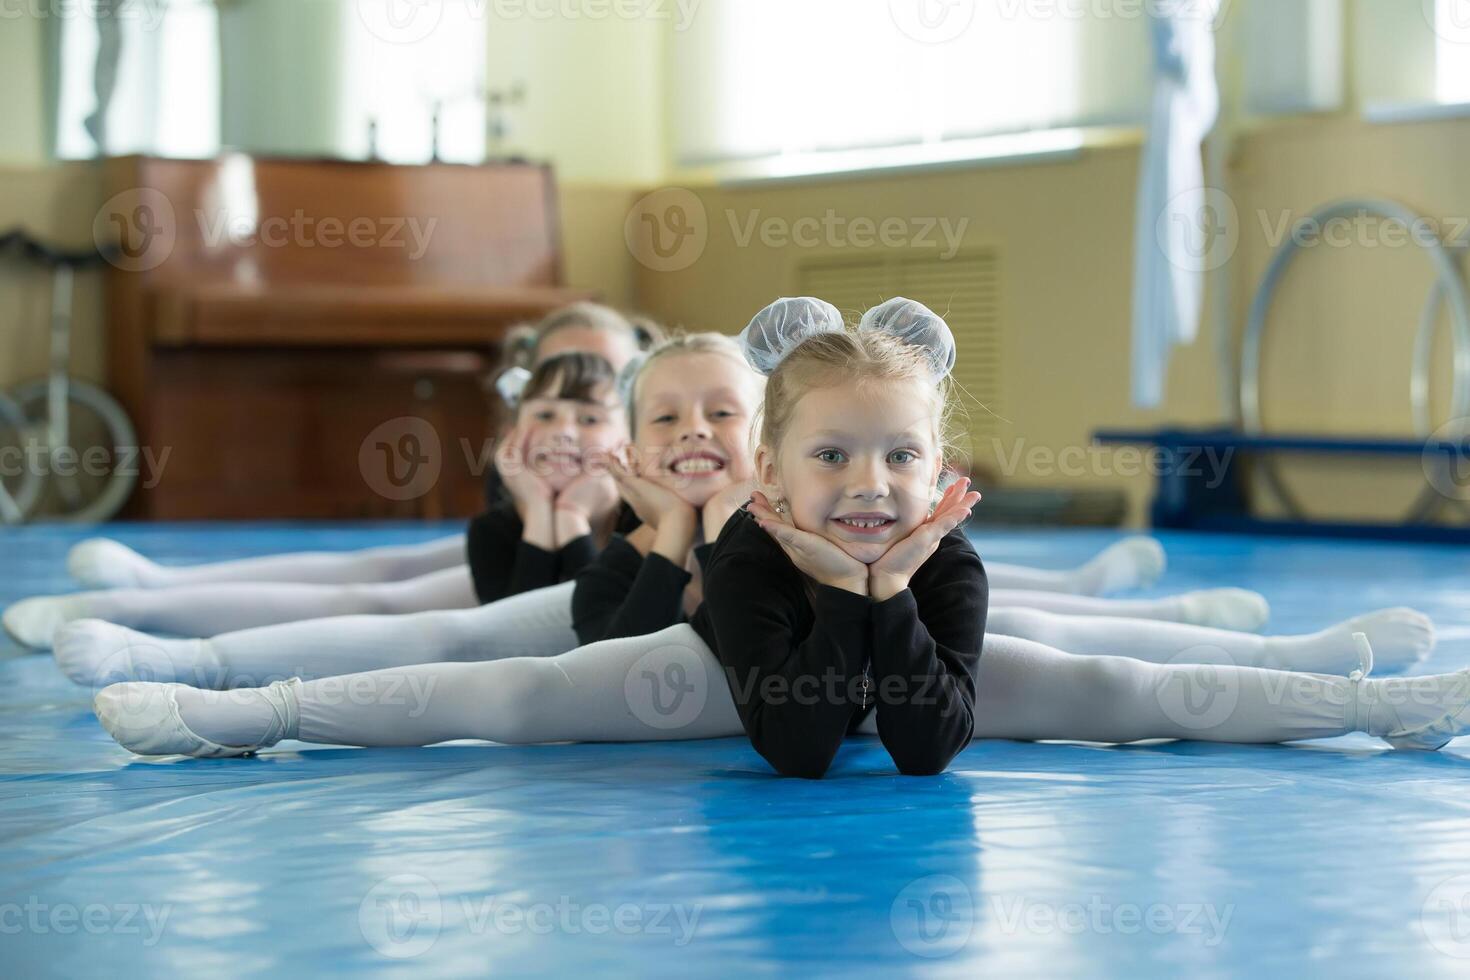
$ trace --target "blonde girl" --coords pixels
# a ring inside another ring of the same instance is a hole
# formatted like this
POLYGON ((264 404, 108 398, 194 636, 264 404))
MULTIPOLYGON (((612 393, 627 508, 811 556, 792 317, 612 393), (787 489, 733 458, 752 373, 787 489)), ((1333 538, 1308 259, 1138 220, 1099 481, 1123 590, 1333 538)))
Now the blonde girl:
POLYGON ((692 621, 646 636, 603 640, 554 657, 421 665, 311 681, 288 678, 261 688, 214 693, 171 684, 125 683, 104 688, 94 703, 103 726, 126 747, 143 754, 242 755, 290 738, 332 744, 421 745, 465 737, 504 742, 619 741, 747 735, 780 773, 821 776, 848 731, 879 734, 903 773, 937 772, 972 737, 1122 741, 1161 737, 1272 743, 1366 731, 1400 748, 1435 749, 1470 726, 1470 673, 1371 680, 1371 645, 1361 633, 1352 637, 1361 662, 1348 677, 1221 663, 1155 663, 1118 656, 1075 656, 1031 641, 982 634, 984 568, 954 529, 974 499, 963 485, 937 495, 941 416, 932 397, 954 347, 941 320, 918 304, 897 300, 869 313, 850 344, 814 339, 846 331, 834 309, 816 300, 779 301, 757 317, 745 335, 753 365, 772 372, 757 466, 762 498, 729 518, 708 562, 704 603, 692 621))
MULTIPOLYGON (((346 616, 275 625, 189 640, 159 639, 99 620, 81 620, 62 629, 54 654, 61 668, 77 683, 97 686, 119 680, 175 681, 213 690, 260 685, 275 677, 319 678, 407 664, 554 656, 598 639, 652 632, 679 621, 699 604, 704 544, 749 497, 752 473, 750 431, 764 381, 748 367, 737 344, 726 335, 704 334, 676 338, 658 346, 640 366, 625 390, 635 441, 611 465, 610 492, 614 479, 630 505, 596 557, 588 534, 577 538, 586 554, 576 581, 530 591, 476 608, 391 616, 346 616)), ((515 568, 566 561, 566 553, 532 551, 516 560, 515 568)), ((562 355, 538 370, 538 375, 569 356, 603 363, 587 355, 562 355)))

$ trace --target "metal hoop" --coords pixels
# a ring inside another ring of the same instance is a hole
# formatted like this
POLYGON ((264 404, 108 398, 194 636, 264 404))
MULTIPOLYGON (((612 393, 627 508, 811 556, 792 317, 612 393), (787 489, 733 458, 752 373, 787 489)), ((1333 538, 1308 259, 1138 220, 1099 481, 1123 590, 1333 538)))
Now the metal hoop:
MULTIPOLYGON (((1427 438, 1433 430, 1429 400, 1429 378, 1433 331, 1442 300, 1447 299, 1451 310, 1454 346, 1451 410, 1453 418, 1470 417, 1470 302, 1454 254, 1438 239, 1422 247, 1436 268, 1437 279, 1421 318, 1415 345, 1410 391, 1416 437, 1427 438)), ((1265 322, 1276 288, 1292 258, 1301 248, 1293 233, 1274 255, 1252 302, 1243 344, 1239 398, 1243 428, 1249 435, 1262 432, 1260 397, 1261 351, 1265 322)), ((1307 222, 1321 224, 1353 214, 1370 214, 1385 220, 1397 220, 1412 228, 1423 218, 1396 202, 1378 199, 1345 199, 1322 206, 1293 225, 1293 232, 1307 222)), ((1302 517, 1302 508, 1286 488, 1272 459, 1262 459, 1258 466, 1275 494, 1291 516, 1302 517)), ((1413 511, 1421 512, 1422 500, 1413 511)))

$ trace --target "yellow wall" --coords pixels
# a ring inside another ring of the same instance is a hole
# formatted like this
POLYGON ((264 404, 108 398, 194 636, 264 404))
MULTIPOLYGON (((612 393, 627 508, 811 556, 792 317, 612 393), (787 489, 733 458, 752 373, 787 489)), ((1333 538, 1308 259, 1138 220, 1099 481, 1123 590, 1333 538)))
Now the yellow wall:
MULTIPOLYGON (((663 33, 668 25, 639 21, 520 21, 488 24, 493 84, 525 80, 530 97, 511 145, 556 163, 562 182, 563 235, 568 281, 689 328, 735 330, 760 306, 791 288, 797 249, 735 244, 726 214, 794 219, 833 210, 843 218, 970 218, 966 245, 996 245, 1002 253, 1005 449, 1012 452, 1017 441, 1054 450, 1085 444, 1096 426, 1211 422, 1218 407, 1212 323, 1193 347, 1175 353, 1164 409, 1145 413, 1130 406, 1128 322, 1136 146, 1095 149, 1070 162, 729 188, 695 188, 709 216, 710 242, 698 263, 679 272, 655 272, 634 261, 623 241, 623 223, 633 199, 663 179, 663 33)), ((1427 263, 1410 249, 1321 248, 1304 257, 1280 294, 1265 374, 1269 424, 1276 429, 1406 433, 1409 425, 1407 377, 1413 330, 1430 277, 1427 263)), ((1340 194, 1381 194, 1448 221, 1470 213, 1470 185, 1462 176, 1470 145, 1470 119, 1399 126, 1373 126, 1345 116, 1266 126, 1243 136, 1232 163, 1231 186, 1244 228, 1230 283, 1237 332, 1270 252, 1266 228, 1340 194)), ((40 31, 32 21, 0 20, 0 76, 7 80, 6 124, 0 131, 0 223, 19 221, 62 239, 85 241, 100 195, 90 167, 45 165, 40 108, 40 31)), ((1346 468, 1292 466, 1287 479, 1305 494, 1388 515, 1405 509, 1419 480, 1417 462, 1394 468, 1356 464, 1346 468)), ((44 368, 43 294, 0 272, 0 385, 37 373, 44 368)), ((76 357, 79 374, 98 377, 104 357, 95 292, 82 299, 76 357)), ((1015 484, 1072 483, 1125 487, 1140 518, 1151 481, 1102 473, 1073 478, 1029 475, 1023 470, 1011 478, 1015 484)))
MULTIPOLYGON (((664 172, 663 101, 663 52, 668 23, 654 17, 630 19, 608 18, 501 19, 494 16, 495 5, 489 4, 489 87, 504 88, 517 80, 526 86, 526 103, 513 111, 509 147, 539 159, 552 159, 566 184, 640 184, 657 182, 664 172)), ((665 11, 676 5, 656 5, 665 11)))
POLYGON ((17 165, 34 166, 44 162, 44 137, 42 51, 42 22, 34 17, 0 16, 0 90, 3 94, 4 113, 0 117, 0 167, 17 165))
MULTIPOLYGON (((1166 404, 1159 411, 1139 411, 1129 403, 1132 202, 1138 164, 1136 147, 1091 150, 1074 162, 696 191, 708 216, 709 242, 700 260, 684 271, 661 272, 635 265, 638 299, 653 313, 694 328, 736 330, 767 301, 790 290, 797 249, 738 244, 729 227, 755 214, 792 221, 833 209, 843 218, 969 217, 966 245, 995 245, 1001 250, 1004 365, 1002 447, 1009 458, 1019 442, 1056 451, 1087 444, 1096 427, 1211 423, 1220 403, 1211 323, 1192 347, 1178 350, 1171 364, 1166 404)), ((1405 434, 1410 430, 1408 380, 1414 329, 1431 277, 1429 263, 1411 248, 1373 248, 1369 248, 1313 248, 1283 285, 1271 328, 1264 396, 1268 424, 1278 431, 1405 434)), ((1259 130, 1242 141, 1232 171, 1233 195, 1243 223, 1231 286, 1237 333, 1271 251, 1268 231, 1284 213, 1298 218, 1327 199, 1348 195, 1392 196, 1431 216, 1470 215, 1470 188, 1459 164, 1470 150, 1470 120, 1387 127, 1338 118, 1259 130)), ((1287 481, 1313 500, 1329 495, 1338 503, 1330 512, 1375 511, 1386 516, 1406 509, 1422 479, 1416 459, 1402 466, 1288 466, 1287 481)), ((1126 460, 1113 457, 1084 476, 1019 471, 1007 481, 1016 485, 1102 485, 1126 488, 1141 520, 1152 480, 1114 475, 1126 460)), ((977 462, 995 464, 982 441, 975 446, 977 462)))

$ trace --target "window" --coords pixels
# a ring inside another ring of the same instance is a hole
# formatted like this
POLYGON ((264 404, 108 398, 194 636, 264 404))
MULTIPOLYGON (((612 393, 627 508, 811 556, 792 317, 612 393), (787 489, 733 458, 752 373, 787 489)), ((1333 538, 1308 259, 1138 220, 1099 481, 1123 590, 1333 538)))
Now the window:
POLYGON ((208 157, 219 149, 218 20, 213 0, 171 0, 167 3, 119 3, 107 31, 115 33, 117 47, 114 91, 105 119, 89 121, 97 106, 98 53, 102 36, 97 17, 101 3, 78 3, 68 8, 72 15, 52 22, 53 56, 56 60, 55 154, 65 160, 144 152, 177 157, 208 157), (99 147, 93 134, 100 135, 104 143, 99 147))
POLYGON ((1470 0, 1438 0, 1435 11, 1436 23, 1436 99, 1443 103, 1470 103, 1470 0))
POLYGON ((362 159, 368 155, 370 119, 376 126, 378 157, 396 163, 422 163, 432 158, 432 113, 439 107, 441 158, 458 162, 479 162, 485 156, 485 112, 482 100, 487 49, 482 0, 443 0, 431 29, 405 37, 384 29, 394 0, 336 0, 302 9, 299 0, 256 0, 221 5, 212 0, 126 0, 99 23, 100 0, 69 5, 75 15, 50 21, 55 82, 55 152, 64 160, 133 153, 207 159, 228 145, 249 152, 362 159), (97 107, 98 50, 113 31, 117 39, 116 76, 99 147, 88 122, 97 107))
POLYGON ((1040 132, 1078 126, 1142 123, 1148 103, 1151 61, 1145 5, 1119 5, 1111 17, 1098 17, 1092 4, 1020 0, 706 0, 688 29, 674 34, 671 77, 676 165, 690 167, 806 156, 818 158, 885 148, 909 149, 911 160, 944 159, 948 145, 977 138, 1040 132))

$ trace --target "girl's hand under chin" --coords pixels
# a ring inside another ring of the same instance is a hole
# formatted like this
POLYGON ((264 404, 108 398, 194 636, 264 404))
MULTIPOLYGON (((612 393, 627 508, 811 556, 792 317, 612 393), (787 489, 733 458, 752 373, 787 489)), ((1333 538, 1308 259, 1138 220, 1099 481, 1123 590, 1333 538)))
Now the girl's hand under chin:
POLYGON ((657 529, 671 520, 688 521, 692 528, 696 510, 674 491, 651 480, 639 466, 634 452, 630 450, 610 460, 609 470, 622 497, 634 511, 641 522, 657 529))
POLYGON ((618 485, 605 469, 583 473, 570 482, 555 498, 554 505, 558 544, 564 545, 577 538, 592 533, 592 527, 616 509, 620 501, 618 485))
MULTIPOLYGON (((656 531, 651 550, 681 566, 686 563, 698 526, 698 515, 694 507, 673 491, 651 480, 640 471, 634 452, 629 451, 611 462, 609 470, 617 485, 619 493, 634 511, 639 520, 656 531)), ((630 537, 629 541, 636 544, 635 539, 630 537)))
POLYGON ((797 528, 782 515, 777 513, 767 497, 757 490, 752 496, 750 510, 760 525, 781 547, 798 569, 818 583, 862 595, 869 595, 869 568, 826 538, 797 528))
POLYGON ((533 472, 524 457, 524 435, 518 426, 508 433, 496 452, 494 459, 497 472, 523 524, 522 540, 545 551, 555 551, 557 544, 556 521, 553 507, 555 495, 549 483, 533 472))
POLYGON ((524 509, 530 505, 551 503, 555 495, 549 483, 533 472, 524 457, 524 434, 517 426, 507 434, 496 451, 494 461, 498 475, 524 517, 524 509))
POLYGON ((875 601, 883 601, 907 589, 911 578, 936 550, 942 538, 970 516, 971 509, 982 498, 978 492, 970 491, 970 479, 962 478, 946 489, 932 514, 906 537, 892 545, 884 555, 868 566, 868 592, 875 601))

